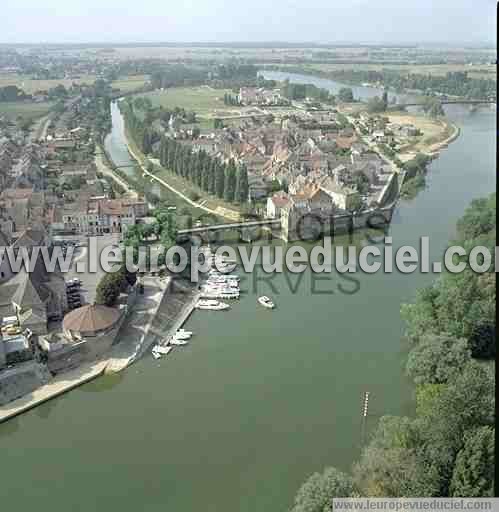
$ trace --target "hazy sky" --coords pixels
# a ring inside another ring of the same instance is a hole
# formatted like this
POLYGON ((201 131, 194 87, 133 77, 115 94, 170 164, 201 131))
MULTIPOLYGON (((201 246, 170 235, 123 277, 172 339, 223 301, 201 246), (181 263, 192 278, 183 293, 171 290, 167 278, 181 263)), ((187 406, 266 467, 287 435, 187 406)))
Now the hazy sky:
POLYGON ((374 42, 490 42, 496 39, 496 0, 245 0, 239 1, 213 0, 1 0, 2 28, 0 32, 0 43, 36 42, 81 42, 228 41, 253 41, 374 42))

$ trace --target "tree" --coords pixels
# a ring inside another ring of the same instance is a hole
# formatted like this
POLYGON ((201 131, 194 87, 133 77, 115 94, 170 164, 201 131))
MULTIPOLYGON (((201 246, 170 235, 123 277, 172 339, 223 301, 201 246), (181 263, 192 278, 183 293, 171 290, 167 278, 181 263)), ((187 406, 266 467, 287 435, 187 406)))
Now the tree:
POLYGON ((386 108, 384 101, 378 96, 374 96, 374 97, 368 99, 367 104, 367 111, 370 113, 378 113, 383 112, 387 109, 386 108))
POLYGON ((382 95, 383 111, 387 111, 386 110, 388 106, 388 94, 386 90, 384 90, 382 95))
POLYGON ((487 198, 474 199, 466 210, 462 218, 458 221, 457 226, 458 233, 460 240, 467 240, 472 239, 484 234, 488 233, 495 228, 496 222, 496 194, 494 193, 487 198))
POLYGON ((231 202, 235 200, 236 178, 236 169, 235 164, 233 160, 231 160, 228 165, 226 169, 224 188, 224 197, 225 201, 231 202))
POLYGON ((347 103, 352 102, 354 101, 353 92, 351 88, 346 87, 342 87, 339 91, 338 93, 338 97, 341 102, 347 103))
POLYGON ((118 271, 113 273, 106 273, 99 282, 96 291, 96 303, 108 306, 113 306, 121 292, 122 288, 122 274, 118 271))
POLYGON ((424 460, 427 467, 433 469, 439 477, 439 495, 447 497, 457 455, 464 445, 464 437, 467 431, 482 426, 493 426, 495 409, 494 402, 494 393, 495 389, 494 376, 488 368, 471 360, 453 380, 445 386, 432 402, 427 415, 419 418, 417 422, 421 441, 419 451, 424 460))
POLYGON ((464 446, 460 451, 457 456, 450 486, 450 495, 454 497, 490 497, 494 496, 494 465, 495 459, 494 444, 494 433, 495 431, 493 427, 486 426, 478 428, 467 433, 465 440, 464 446))
POLYGON ((412 377, 416 384, 443 384, 450 380, 456 373, 461 371, 462 369, 471 358, 471 351, 465 339, 458 339, 445 335, 426 335, 421 340, 419 344, 411 350, 409 354, 406 369, 408 375, 412 377))
POLYGON ((435 495, 438 488, 436 472, 428 471, 421 456, 417 452, 417 448, 420 442, 417 426, 412 420, 406 417, 385 416, 381 418, 371 441, 363 452, 360 460, 354 467, 354 480, 362 495, 382 497, 382 496, 395 497, 404 496, 411 497, 435 495))
POLYGON ((208 175, 207 190, 210 194, 215 195, 217 194, 217 189, 216 185, 217 181, 218 165, 217 161, 214 157, 212 160, 211 158, 210 168, 205 171, 208 175))
POLYGON ((218 198, 223 198, 224 196, 225 178, 225 165, 221 164, 220 163, 217 167, 215 181, 216 194, 218 198))
POLYGON ((245 203, 248 199, 249 189, 247 168, 244 164, 238 168, 237 175, 235 193, 235 201, 241 203, 245 203))
POLYGON ((354 494, 354 485, 351 477, 333 467, 325 468, 324 473, 313 473, 297 492, 291 512, 322 512, 330 509, 332 498, 349 497, 354 494))

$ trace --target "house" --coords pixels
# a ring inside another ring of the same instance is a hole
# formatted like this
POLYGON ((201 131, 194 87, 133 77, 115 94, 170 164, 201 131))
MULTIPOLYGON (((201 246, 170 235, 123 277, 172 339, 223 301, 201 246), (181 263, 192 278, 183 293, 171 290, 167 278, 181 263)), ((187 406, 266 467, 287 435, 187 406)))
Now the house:
MULTIPOLYGON (((24 329, 28 328, 35 334, 44 334, 47 330, 47 322, 52 318, 61 318, 67 308, 67 302, 65 280, 57 267, 52 273, 46 269, 42 256, 39 254, 28 272, 23 264, 18 272, 9 265, 8 254, 3 252, 1 265, 3 277, 0 286, 0 313, 3 317, 14 315, 18 317, 20 326, 24 329)), ((14 254, 22 248, 30 255, 33 247, 24 239, 24 245, 11 246, 14 254)))
POLYGON ((342 183, 337 176, 332 177, 328 176, 321 182, 320 187, 322 191, 329 195, 336 207, 342 210, 349 210, 355 207, 360 199, 360 195, 356 188, 342 183))
POLYGON ((284 191, 280 191, 275 194, 267 199, 266 214, 267 218, 276 218, 274 219, 280 218, 281 210, 289 203, 289 199, 288 195, 284 191))
POLYGON ((256 174, 248 174, 249 200, 258 200, 267 197, 268 193, 268 188, 266 183, 262 177, 256 174))
POLYGON ((245 105, 249 105, 257 102, 258 96, 258 89, 255 87, 241 87, 239 93, 239 102, 245 105))

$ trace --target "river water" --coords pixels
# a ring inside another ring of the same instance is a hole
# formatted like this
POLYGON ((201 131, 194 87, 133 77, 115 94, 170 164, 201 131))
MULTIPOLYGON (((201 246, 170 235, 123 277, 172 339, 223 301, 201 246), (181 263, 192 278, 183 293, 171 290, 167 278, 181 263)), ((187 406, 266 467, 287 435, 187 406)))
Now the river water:
MULTIPOLYGON (((147 357, 118 376, 103 377, 0 426, 0 443, 3 508, 22 511, 35 510, 57 512, 107 510, 126 512, 146 511, 273 512, 287 510, 299 485, 309 474, 329 464, 347 470, 358 456, 361 440, 361 403, 364 390, 371 393, 367 431, 373 429, 380 414, 414 414, 412 389, 403 373, 405 346, 401 339, 404 327, 399 315, 400 303, 412 300, 417 288, 430 283, 434 275, 417 273, 406 275, 395 272, 390 274, 355 274, 355 282, 339 278, 314 282, 311 272, 300 275, 281 274, 273 278, 274 291, 262 282, 253 290, 252 276, 243 281, 244 295, 228 313, 195 312, 186 327, 197 333, 190 344, 158 363, 147 357), (279 307, 272 312, 256 306, 256 296, 271 293, 279 307)), ((456 221, 473 198, 487 195, 495 189, 495 113, 485 109, 473 113, 454 105, 447 115, 463 129, 460 137, 431 164, 426 189, 413 200, 399 203, 390 229, 394 247, 418 243, 419 236, 430 236, 432 260, 439 260, 448 240, 453 236, 456 221)), ((125 163, 118 124, 107 145, 121 164, 125 163)), ((338 83, 294 75, 290 78, 338 89, 338 83)), ((353 88, 356 97, 377 93, 371 88, 353 88)), ((362 233, 354 241, 362 244, 362 233)))

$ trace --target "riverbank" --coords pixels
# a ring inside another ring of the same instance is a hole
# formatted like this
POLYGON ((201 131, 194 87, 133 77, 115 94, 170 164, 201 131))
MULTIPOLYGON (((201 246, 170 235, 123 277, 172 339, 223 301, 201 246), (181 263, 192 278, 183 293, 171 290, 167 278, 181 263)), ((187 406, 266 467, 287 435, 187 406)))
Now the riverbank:
POLYGON ((448 146, 452 141, 457 139, 460 133, 459 127, 453 122, 445 118, 433 119, 426 116, 408 113, 389 113, 387 112, 382 115, 388 118, 390 123, 405 124, 411 124, 421 131, 423 135, 419 137, 416 141, 412 142, 401 148, 397 154, 397 158, 404 163, 414 158, 417 153, 423 153, 433 157, 437 156, 441 150, 448 146))
POLYGON ((131 187, 129 183, 119 176, 114 172, 109 164, 109 158, 104 149, 101 145, 99 148, 100 152, 96 152, 94 160, 98 172, 103 173, 101 174, 108 177, 112 180, 117 183, 120 188, 130 197, 136 199, 139 197, 139 194, 131 187))
POLYGON ((46 384, 28 394, 1 407, 0 408, 0 423, 25 412, 47 401, 57 397, 98 377, 103 374, 109 361, 106 359, 82 365, 76 369, 65 372, 46 384))

